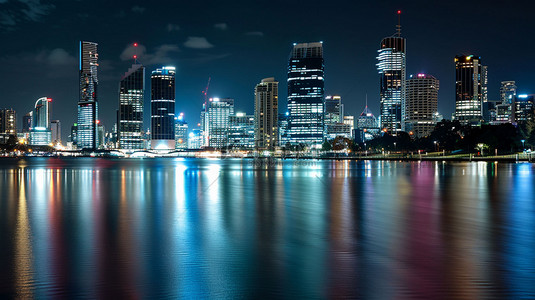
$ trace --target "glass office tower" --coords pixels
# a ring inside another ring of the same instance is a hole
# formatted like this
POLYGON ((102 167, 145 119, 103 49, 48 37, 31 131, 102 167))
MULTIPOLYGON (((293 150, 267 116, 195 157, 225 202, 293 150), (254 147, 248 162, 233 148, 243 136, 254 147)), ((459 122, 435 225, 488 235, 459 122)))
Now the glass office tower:
POLYGON ((143 132, 144 89, 145 83, 145 68, 140 64, 134 64, 124 75, 121 80, 119 87, 119 106, 117 126, 118 145, 120 149, 135 150, 140 149, 144 149, 143 132))
POLYGON ((151 148, 157 150, 170 150, 175 149, 175 67, 163 67, 152 72, 151 79, 151 148))
POLYGON ((306 43, 294 44, 289 60, 288 67, 288 127, 285 135, 285 141, 293 145, 301 144, 305 144, 315 148, 320 147, 323 141, 324 125, 324 73, 323 42, 315 42, 313 43, 306 43))
POLYGON ((97 43, 82 41, 80 42, 79 65, 79 90, 78 115, 77 122, 78 126, 77 147, 81 149, 94 149, 98 148, 97 141, 98 109, 98 77, 97 75, 98 61, 97 43))
POLYGON ((391 134, 396 135, 400 131, 404 130, 404 125, 402 121, 404 118, 405 92, 406 66, 406 39, 402 38, 399 29, 396 36, 387 37, 382 40, 378 52, 377 61, 378 59, 377 67, 380 77, 380 125, 382 130, 391 134))
POLYGON ((481 63, 481 58, 473 55, 455 56, 456 80, 456 102, 455 119, 459 120, 462 124, 471 125, 479 125, 483 119, 483 106, 482 104, 486 98, 486 89, 487 75, 486 68, 481 63))

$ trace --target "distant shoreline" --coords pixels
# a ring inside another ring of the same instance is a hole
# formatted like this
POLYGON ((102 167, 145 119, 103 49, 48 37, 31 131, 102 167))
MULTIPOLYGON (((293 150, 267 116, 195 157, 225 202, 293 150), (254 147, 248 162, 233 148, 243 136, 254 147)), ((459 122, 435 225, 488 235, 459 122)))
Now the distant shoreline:
POLYGON ((515 155, 515 154, 510 155, 481 157, 477 156, 472 157, 466 156, 458 156, 454 157, 448 156, 443 157, 431 156, 420 156, 414 155, 411 157, 405 157, 399 156, 395 157, 381 156, 359 156, 337 157, 315 157, 311 156, 289 157, 216 157, 169 156, 141 157, 126 157, 104 156, 63 156, 59 155, 55 156, 0 156, 0 161, 3 159, 23 159, 46 158, 74 159, 85 158, 107 159, 126 160, 135 160, 170 159, 182 158, 189 159, 203 159, 220 160, 233 159, 265 161, 277 161, 292 160, 296 161, 303 160, 348 161, 405 161, 409 162, 424 161, 436 161, 459 162, 508 162, 512 163, 521 162, 526 162, 535 163, 535 157, 523 154, 515 155))

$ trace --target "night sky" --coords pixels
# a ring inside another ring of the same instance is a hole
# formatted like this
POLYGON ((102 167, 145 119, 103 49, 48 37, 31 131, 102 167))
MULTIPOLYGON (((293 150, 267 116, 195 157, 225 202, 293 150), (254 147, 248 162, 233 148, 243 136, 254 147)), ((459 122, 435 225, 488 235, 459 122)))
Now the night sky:
MULTIPOLYGON (((377 49, 382 38, 394 34, 397 21, 396 10, 402 10, 402 34, 407 40, 407 75, 424 72, 440 79, 439 112, 449 119, 454 109, 454 56, 458 54, 473 54, 481 56, 483 64, 489 65, 489 100, 499 99, 499 81, 516 80, 520 93, 535 93, 534 26, 534 3, 529 1, 439 1, 329 1, 72 1, 0 0, 0 108, 14 108, 17 112, 19 127, 23 115, 32 109, 37 98, 44 96, 53 98, 52 118, 61 120, 65 139, 71 125, 75 122, 78 97, 78 41, 85 40, 99 43, 99 94, 100 118, 108 131, 115 122, 115 114, 118 104, 118 81, 132 63, 129 45, 139 42, 139 59, 147 68, 147 80, 151 71, 163 65, 177 66, 177 113, 183 112, 192 129, 199 120, 202 90, 211 76, 209 97, 234 97, 237 111, 253 113, 253 88, 262 78, 275 77, 279 82, 279 113, 286 112, 286 76, 287 61, 293 42, 324 41, 326 94, 341 94, 347 114, 358 115, 363 109, 367 92, 370 109, 378 116, 379 100, 379 78, 375 66, 377 49)), ((146 113, 150 105, 150 90, 147 84, 146 97, 146 113)), ((145 129, 149 126, 149 115, 145 113, 145 129)))

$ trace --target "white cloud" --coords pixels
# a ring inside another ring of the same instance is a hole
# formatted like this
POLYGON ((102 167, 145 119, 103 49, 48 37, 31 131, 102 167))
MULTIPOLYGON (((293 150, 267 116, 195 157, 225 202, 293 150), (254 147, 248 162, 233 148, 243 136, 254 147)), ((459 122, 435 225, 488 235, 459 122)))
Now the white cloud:
POLYGON ((250 36, 254 36, 263 37, 264 35, 264 33, 259 31, 249 31, 251 32, 247 32, 244 34, 250 36))
POLYGON ((178 31, 180 30, 180 26, 176 24, 169 23, 168 25, 167 23, 167 28, 166 26, 168 32, 178 31))
POLYGON ((57 65, 69 65, 76 64, 77 60, 74 56, 70 55, 67 51, 61 48, 57 48, 50 51, 50 52, 47 56, 47 60, 50 64, 57 65))
POLYGON ((145 12, 146 8, 145 7, 141 7, 141 6, 136 5, 131 8, 132 12, 141 14, 145 12))
POLYGON ((197 49, 206 49, 214 47, 210 42, 209 43, 205 37, 188 37, 188 38, 184 44, 185 47, 197 49))
POLYGON ((214 24, 214 28, 219 29, 217 30, 222 30, 224 31, 228 29, 228 25, 225 23, 216 23, 218 24, 214 24))

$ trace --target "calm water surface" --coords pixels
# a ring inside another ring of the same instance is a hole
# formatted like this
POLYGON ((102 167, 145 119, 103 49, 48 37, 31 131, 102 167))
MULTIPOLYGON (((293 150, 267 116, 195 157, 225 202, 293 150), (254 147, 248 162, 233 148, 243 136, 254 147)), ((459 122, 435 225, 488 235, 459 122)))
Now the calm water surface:
POLYGON ((153 159, 130 160, 33 158, 31 159, 0 159, 0 297, 43 298, 262 298, 369 298, 374 299, 535 298, 535 168, 533 164, 476 163, 304 161, 285 161, 270 165, 256 165, 248 160, 153 159))

